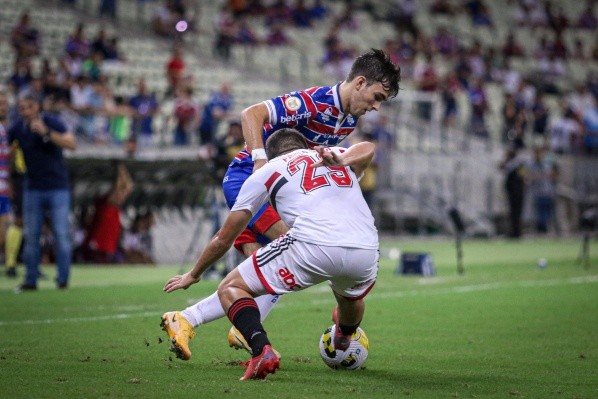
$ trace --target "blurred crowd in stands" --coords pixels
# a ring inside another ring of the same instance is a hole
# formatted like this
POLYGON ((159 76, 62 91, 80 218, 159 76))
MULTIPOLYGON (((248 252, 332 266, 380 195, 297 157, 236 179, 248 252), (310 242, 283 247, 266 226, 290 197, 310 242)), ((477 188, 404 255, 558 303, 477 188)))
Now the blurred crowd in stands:
MULTIPOLYGON (((515 29, 501 42, 486 46, 472 33, 461 35, 457 26, 440 25, 432 35, 427 35, 417 22, 418 13, 427 12, 433 17, 441 14, 449 21, 460 15, 467 15, 474 27, 479 27, 498 37, 491 14, 484 0, 468 0, 462 1, 434 0, 427 10, 416 0, 396 0, 389 15, 379 16, 373 13, 373 18, 383 18, 395 26, 396 36, 386 40, 384 49, 401 67, 403 80, 412 82, 421 91, 440 95, 443 105, 442 123, 445 128, 453 127, 460 110, 456 95, 461 92, 467 96, 471 110, 468 128, 471 134, 482 137, 489 137, 487 122, 490 106, 487 91, 488 83, 500 86, 504 94, 502 109, 502 142, 521 148, 543 143, 557 153, 598 154, 598 112, 596 99, 598 95, 598 23, 595 8, 596 0, 586 0, 586 6, 579 15, 568 15, 563 7, 555 7, 551 0, 511 0, 506 3, 516 6, 515 29), (517 38, 517 28, 527 31, 542 30, 533 51, 529 51, 517 38), (586 76, 576 76, 568 66, 568 62, 583 62, 590 67, 586 76), (561 108, 560 112, 552 113, 544 99, 551 95, 557 97, 561 108), (584 32, 594 34, 593 48, 585 48, 580 35, 584 32), (572 46, 563 39, 566 32, 579 33, 572 46), (514 61, 527 64, 525 73, 513 66, 514 61)), ((326 54, 323 61, 324 70, 338 78, 345 76, 357 49, 343 39, 343 29, 359 30, 359 26, 352 18, 352 10, 350 2, 338 22, 332 23, 325 44, 326 54)), ((430 108, 423 104, 420 108, 420 116, 425 119, 431 119, 430 108)))
MULTIPOLYGON (((215 56, 229 62, 232 46, 295 46, 290 29, 308 29, 316 25, 330 27, 323 43, 322 71, 332 79, 343 80, 354 57, 362 50, 346 39, 345 32, 360 32, 361 26, 355 11, 367 10, 373 20, 383 20, 395 27, 395 35, 385 40, 384 49, 401 67, 403 79, 422 92, 440 95, 442 102, 442 124, 445 129, 454 128, 459 115, 464 112, 456 98, 460 94, 467 97, 471 111, 466 129, 475 136, 488 137, 489 100, 488 83, 502 87, 502 141, 521 148, 542 142, 558 153, 598 153, 598 113, 596 103, 598 91, 598 71, 587 67, 588 76, 574 76, 567 64, 572 60, 593 65, 598 61, 598 39, 591 49, 575 32, 597 32, 596 0, 586 0, 586 7, 576 16, 549 0, 511 0, 506 2, 516 10, 513 20, 518 27, 539 32, 533 51, 521 43, 515 28, 501 44, 485 45, 472 33, 465 37, 455 26, 442 25, 430 36, 419 26, 417 16, 422 12, 451 19, 466 16, 473 26, 488 29, 491 34, 495 28, 494 17, 484 0, 436 0, 425 6, 414 0, 395 0, 388 5, 390 11, 381 16, 373 2, 344 1, 342 10, 335 12, 328 2, 317 0, 232 0, 224 2, 211 27, 198 26, 201 6, 198 2, 179 0, 155 1, 150 27, 156 36, 175 39, 189 30, 212 37, 215 56), (556 113, 546 103, 547 96, 558 96, 561 109, 556 113), (513 66, 514 62, 529 64, 524 72, 513 66), (573 44, 565 41, 565 32, 576 37, 573 44), (256 21, 260 21, 263 29, 256 30, 256 21)), ((95 143, 126 143, 134 151, 137 144, 150 145, 155 142, 155 130, 167 131, 168 145, 207 144, 213 140, 219 121, 233 118, 233 88, 226 81, 205 105, 198 102, 194 92, 196 85, 186 67, 184 41, 173 40, 172 58, 165 64, 166 93, 150 93, 143 78, 139 80, 137 93, 126 98, 112 94, 120 82, 109 82, 104 72, 120 64, 126 69, 127 56, 120 51, 117 35, 108 36, 104 28, 90 34, 82 22, 64 40, 64 51, 53 59, 42 59, 40 72, 32 73, 32 61, 39 56, 43 40, 42 31, 25 11, 12 30, 10 41, 14 50, 14 70, 3 78, 15 97, 29 92, 43 100, 47 111, 58 113, 83 141, 95 143), (161 112, 168 123, 156 127, 154 117, 161 112)), ((99 15, 117 19, 117 0, 99 2, 99 15)), ((418 108, 422 119, 431 119, 430 108, 424 104, 418 108)))

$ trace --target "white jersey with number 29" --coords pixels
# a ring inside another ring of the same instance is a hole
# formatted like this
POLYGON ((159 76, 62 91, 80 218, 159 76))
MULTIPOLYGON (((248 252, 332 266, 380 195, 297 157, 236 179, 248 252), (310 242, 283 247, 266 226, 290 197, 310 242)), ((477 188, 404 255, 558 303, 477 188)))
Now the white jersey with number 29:
MULTIPOLYGON (((325 166, 313 167, 321 159, 315 150, 299 149, 280 156, 273 159, 250 176, 243 185, 231 211, 248 210, 254 215, 268 199, 283 221, 290 229, 290 235, 298 240, 324 246, 335 246, 351 248, 377 249, 379 245, 377 231, 374 224, 374 219, 359 186, 358 178, 350 167, 331 167, 325 166)), ((345 149, 332 146, 331 150, 340 153, 345 149)))

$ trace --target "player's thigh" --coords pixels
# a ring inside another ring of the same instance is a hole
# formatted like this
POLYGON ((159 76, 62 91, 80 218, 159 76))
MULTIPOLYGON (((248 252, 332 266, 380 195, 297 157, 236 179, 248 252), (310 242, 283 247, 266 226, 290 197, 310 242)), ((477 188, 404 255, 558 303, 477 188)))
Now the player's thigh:
POLYGON ((334 293, 350 300, 355 300, 363 298, 373 287, 376 281, 378 271, 379 251, 372 249, 344 248, 342 269, 330 278, 330 285, 334 293))
POLYGON ((238 268, 234 268, 221 282, 218 288, 218 294, 221 304, 226 311, 236 299, 246 297, 249 295, 253 297, 261 295, 258 293, 256 294, 247 284, 240 274, 238 268))
POLYGON ((239 272, 248 285, 254 292, 267 293, 274 295, 298 291, 328 280, 332 274, 328 271, 331 257, 323 257, 319 260, 313 256, 313 246, 296 240, 292 237, 286 234, 257 251, 239 266, 239 272))

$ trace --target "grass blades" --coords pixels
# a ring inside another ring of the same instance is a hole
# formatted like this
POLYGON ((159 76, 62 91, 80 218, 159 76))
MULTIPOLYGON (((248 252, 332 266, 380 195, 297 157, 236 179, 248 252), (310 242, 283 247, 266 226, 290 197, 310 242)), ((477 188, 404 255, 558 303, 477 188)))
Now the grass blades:
POLYGON ((382 254, 387 255, 391 249, 431 252, 437 269, 436 277, 406 277, 395 274, 397 260, 383 256, 378 282, 366 300, 367 308, 363 326, 370 340, 370 353, 364 369, 351 372, 330 370, 319 358, 317 340, 329 324, 334 301, 326 284, 283 297, 264 324, 274 347, 282 353, 281 369, 263 381, 238 381, 244 371, 238 364, 248 358, 244 352, 229 349, 225 338, 230 323, 225 319, 200 327, 191 343, 192 359, 184 363, 169 352, 167 338, 159 326, 162 312, 181 309, 212 293, 218 282, 203 281, 188 290, 165 295, 161 290, 165 281, 178 270, 174 267, 74 267, 70 289, 57 291, 52 283, 53 267, 43 269, 51 281, 40 281, 40 290, 17 295, 11 292, 17 281, 0 278, 0 397, 21 398, 316 398, 514 398, 598 398, 598 260, 595 256, 589 269, 577 264, 580 239, 520 241, 465 241, 464 246, 465 275, 457 275, 453 242, 440 240, 383 241, 382 254), (540 257, 548 260, 545 269, 537 266, 540 257))

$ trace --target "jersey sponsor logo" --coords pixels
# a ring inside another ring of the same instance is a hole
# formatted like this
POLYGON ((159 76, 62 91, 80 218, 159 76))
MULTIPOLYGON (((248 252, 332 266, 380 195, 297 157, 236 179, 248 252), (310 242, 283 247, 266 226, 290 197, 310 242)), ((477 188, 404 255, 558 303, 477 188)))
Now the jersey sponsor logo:
POLYGON ((279 269, 278 273, 284 283, 289 289, 290 290, 301 289, 300 285, 296 283, 295 276, 285 267, 286 268, 279 269))
POLYGON ((301 102, 298 98, 294 97, 288 97, 284 102, 286 108, 290 111, 297 111, 301 106, 301 102))
POLYGON ((305 113, 291 115, 287 116, 283 116, 280 118, 280 122, 283 123, 295 122, 300 120, 303 119, 307 119, 311 117, 312 113, 310 112, 303 112, 305 113))
POLYGON ((346 138, 346 135, 345 135, 321 133, 311 137, 307 136, 308 139, 319 144, 324 144, 328 145, 340 142, 341 141, 346 138))

